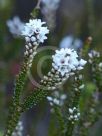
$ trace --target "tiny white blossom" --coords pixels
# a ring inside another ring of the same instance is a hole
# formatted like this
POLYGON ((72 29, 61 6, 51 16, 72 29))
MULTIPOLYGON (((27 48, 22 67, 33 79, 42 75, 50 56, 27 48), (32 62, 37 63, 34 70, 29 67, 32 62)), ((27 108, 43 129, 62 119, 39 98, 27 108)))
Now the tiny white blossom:
POLYGON ((82 80, 83 76, 81 75, 79 75, 79 79, 82 80))
POLYGON ((83 83, 79 88, 79 89, 83 89, 85 86, 83 83))
POLYGON ((73 109, 69 108, 69 113, 73 114, 71 113, 73 113, 73 109))
POLYGON ((12 20, 8 20, 7 22, 7 26, 8 26, 10 32, 15 36, 20 36, 22 31, 24 28, 24 24, 20 19, 18 16, 15 16, 12 20))
POLYGON ((80 66, 84 67, 83 66, 88 62, 84 60, 82 58, 79 62, 80 66))
POLYGON ((48 96, 47 99, 52 107, 53 105, 62 106, 63 105, 65 100, 66 100, 67 97, 66 94, 62 94, 58 91, 56 91, 51 95, 53 96, 48 96))
POLYGON ((61 95, 61 100, 64 100, 68 97, 64 94, 61 95))
POLYGON ((47 37, 46 34, 50 33, 49 32, 48 28, 46 26, 42 26, 46 24, 45 22, 41 22, 41 19, 30 19, 28 24, 27 22, 24 27, 24 31, 23 29, 22 34, 25 38, 26 42, 29 42, 30 41, 34 43, 35 45, 35 42, 39 44, 39 43, 43 43, 45 39, 46 41, 47 37))
POLYGON ((99 68, 102 68, 102 62, 99 63, 99 68))
POLYGON ((102 72, 102 63, 101 61, 98 65, 100 73, 102 72))
POLYGON ((89 54, 88 54, 91 59, 94 57, 100 57, 100 53, 94 50, 91 50, 89 54))
POLYGON ((71 108, 69 108, 69 115, 68 119, 71 121, 72 121, 73 124, 74 122, 79 120, 80 114, 79 109, 78 109, 75 107, 71 108))
POLYGON ((60 101, 56 98, 54 98, 53 101, 54 104, 59 105, 60 103, 60 101))
POLYGON ((47 99, 48 101, 52 101, 53 100, 51 96, 50 98, 48 95, 47 99))
POLYGON ((19 121, 16 127, 14 133, 13 131, 12 136, 23 136, 23 128, 24 130, 23 125, 21 121, 19 121))

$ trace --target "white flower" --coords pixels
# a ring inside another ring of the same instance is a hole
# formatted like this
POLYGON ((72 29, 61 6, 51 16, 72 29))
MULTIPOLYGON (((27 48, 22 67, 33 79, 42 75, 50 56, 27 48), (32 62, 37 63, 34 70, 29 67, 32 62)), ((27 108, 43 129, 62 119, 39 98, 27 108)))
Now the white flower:
POLYGON ((14 133, 13 131, 12 136, 23 136, 23 128, 24 130, 23 125, 21 121, 19 121, 16 127, 14 133))
POLYGON ((102 62, 100 62, 99 65, 100 68, 102 68, 102 62))
POLYGON ((64 100, 68 97, 64 94, 61 95, 61 100, 64 100))
POLYGON ((71 113, 73 113, 73 109, 69 108, 69 113, 73 114, 71 113))
POLYGON ((54 104, 59 105, 60 105, 60 101, 58 99, 54 98, 53 101, 54 104))
POLYGON ((85 86, 83 83, 79 88, 79 89, 83 89, 85 86))
POLYGON ((58 91, 56 91, 51 95, 53 96, 48 96, 47 99, 52 107, 53 105, 62 106, 63 105, 65 100, 66 100, 67 97, 66 94, 62 94, 58 91))
POLYGON ((47 99, 48 101, 52 101, 53 100, 52 97, 48 96, 47 99))
POLYGON ((69 115, 68 119, 73 122, 76 121, 78 121, 80 116, 79 108, 78 110, 75 106, 74 108, 69 108, 69 115))
POLYGON ((29 23, 26 23, 24 27, 24 31, 23 29, 22 34, 25 38, 26 42, 33 42, 35 44, 36 43, 40 44, 38 43, 43 43, 45 39, 46 41, 47 38, 46 34, 50 33, 49 32, 48 28, 44 26, 43 25, 47 24, 45 22, 41 22, 41 19, 33 19, 31 20, 30 18, 29 23))
POLYGON ((24 23, 22 22, 21 21, 19 17, 15 16, 12 20, 8 20, 7 23, 8 28, 9 26, 9 31, 15 36, 20 36, 22 31, 24 28, 24 23))
POLYGON ((81 48, 83 44, 81 40, 79 39, 74 38, 74 37, 69 35, 69 36, 64 37, 60 43, 59 47, 60 45, 60 48, 71 48, 72 50, 72 48, 76 50, 81 48))
POLYGON ((94 57, 100 57, 100 53, 94 50, 90 50, 92 51, 88 54, 91 59, 94 57))
POLYGON ((78 70, 84 69, 83 68, 86 63, 86 61, 82 59, 80 59, 79 61, 77 52, 72 49, 70 49, 66 48, 66 49, 63 48, 59 50, 56 50, 56 54, 52 56, 53 60, 53 65, 52 63, 53 68, 60 72, 61 75, 64 76, 67 74, 69 74, 73 71, 78 70))
POLYGON ((102 74, 102 63, 101 61, 98 65, 99 69, 99 70, 102 74))
POLYGON ((79 62, 80 66, 84 67, 83 66, 88 62, 84 60, 82 58, 79 62))

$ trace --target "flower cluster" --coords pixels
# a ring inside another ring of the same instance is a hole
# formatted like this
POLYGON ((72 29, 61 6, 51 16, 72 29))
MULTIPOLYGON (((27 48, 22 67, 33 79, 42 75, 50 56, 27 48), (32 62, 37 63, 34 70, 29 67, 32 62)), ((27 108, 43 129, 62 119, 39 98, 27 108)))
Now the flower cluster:
POLYGON ((54 90, 61 85, 63 84, 61 83, 67 79, 65 78, 60 77, 59 72, 52 68, 50 72, 48 72, 48 75, 43 77, 43 80, 42 78, 40 85, 41 83, 41 88, 43 85, 44 89, 50 90, 54 90))
POLYGON ((12 136, 23 136, 23 125, 21 121, 19 121, 17 126, 16 126, 15 130, 12 134, 12 136))
POLYGON ((42 81, 41 79, 41 86, 42 84, 45 88, 46 85, 47 88, 46 89, 50 90, 54 90, 55 89, 61 85, 63 85, 61 84, 69 78, 69 76, 70 76, 74 74, 75 74, 75 72, 83 69, 85 64, 86 64, 86 61, 82 59, 79 59, 78 56, 77 52, 72 49, 59 49, 61 50, 56 50, 55 56, 54 54, 52 57, 53 59, 52 68, 51 70, 46 77, 45 75, 42 81))
POLYGON ((62 48, 61 50, 56 50, 56 53, 57 54, 53 55, 53 64, 52 64, 54 69, 58 71, 59 73, 60 71, 61 76, 65 76, 67 73, 67 75, 71 75, 74 71, 78 70, 82 70, 84 66, 86 63, 86 61, 82 59, 78 59, 79 56, 78 56, 77 52, 72 49, 69 49, 65 48, 67 49, 62 48))
POLYGON ((29 23, 26 23, 24 27, 24 31, 23 29, 22 34, 24 36, 27 43, 32 43, 33 45, 37 45, 44 42, 44 40, 46 40, 47 39, 46 34, 50 33, 48 32, 50 31, 46 28, 48 27, 42 26, 47 23, 43 22, 42 23, 40 19, 33 19, 31 20, 30 18, 29 23))
POLYGON ((72 124, 74 124, 74 122, 79 120, 80 114, 79 110, 75 107, 71 108, 69 108, 69 115, 68 120, 72 121, 72 124))
POLYGON ((28 65, 29 69, 32 65, 32 63, 33 59, 37 52, 36 51, 37 48, 39 44, 45 42, 43 41, 47 39, 46 34, 50 33, 49 32, 49 31, 46 26, 42 26, 47 23, 43 22, 42 23, 40 19, 33 19, 31 20, 30 18, 29 23, 26 23, 24 27, 24 31, 23 29, 22 34, 24 36, 26 41, 26 46, 25 44, 26 49, 25 53, 24 53, 27 58, 29 58, 28 65))
MULTIPOLYGON (((102 81, 101 83, 102 79, 102 60, 101 56, 102 58, 101 53, 98 52, 94 50, 92 50, 89 54, 89 63, 91 64, 92 76, 93 82, 98 86, 96 87, 101 88, 102 86, 102 81)), ((101 90, 100 88, 99 90, 101 90)))
POLYGON ((92 70, 93 72, 97 71, 101 72, 102 70, 102 62, 100 62, 100 57, 101 57, 100 53, 94 50, 93 50, 88 54, 89 56, 89 62, 92 66, 92 70))
POLYGON ((53 96, 48 96, 47 99, 52 107, 53 105, 62 106, 63 105, 65 100, 66 100, 67 97, 66 94, 63 94, 58 91, 56 91, 51 95, 53 96))
POLYGON ((89 56, 89 63, 92 64, 94 60, 94 58, 99 58, 100 57, 100 53, 94 50, 90 50, 92 51, 88 54, 89 56))
POLYGON ((60 48, 71 48, 72 50, 72 48, 76 50, 80 49, 81 48, 83 44, 81 40, 73 37, 74 36, 68 36, 64 37, 60 43, 60 48))
POLYGON ((17 37, 21 35, 21 33, 24 28, 24 24, 20 19, 18 16, 15 16, 12 20, 8 20, 7 23, 7 27, 8 25, 9 30, 13 35, 17 37))

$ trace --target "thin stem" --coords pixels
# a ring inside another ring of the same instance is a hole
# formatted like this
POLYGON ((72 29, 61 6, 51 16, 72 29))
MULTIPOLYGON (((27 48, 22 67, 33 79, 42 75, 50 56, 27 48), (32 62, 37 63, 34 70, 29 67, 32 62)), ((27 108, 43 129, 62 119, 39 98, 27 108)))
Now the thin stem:
MULTIPOLYGON (((79 107, 79 104, 81 92, 82 90, 81 91, 80 87, 82 84, 82 78, 80 81, 79 75, 77 72, 75 75, 76 80, 75 78, 73 85, 72 83, 72 88, 74 88, 71 93, 72 93, 70 100, 68 104, 67 110, 69 108, 74 108, 75 107, 78 111, 79 107)), ((68 120, 68 122, 66 124, 66 129, 65 136, 72 136, 74 129, 74 127, 76 123, 77 122, 73 120, 72 122, 72 120, 68 120)), ((68 118, 70 114, 69 110, 67 114, 68 114, 68 118)))
POLYGON ((29 109, 33 107, 33 106, 37 104, 41 101, 43 101, 41 100, 47 97, 45 96, 47 96, 49 92, 47 90, 39 89, 41 88, 37 89, 36 89, 33 91, 32 92, 26 99, 25 97, 24 103, 21 104, 22 110, 22 112, 24 112, 29 109))
POLYGON ((22 64, 21 70, 16 80, 15 89, 14 88, 14 93, 11 104, 9 112, 8 120, 7 124, 7 128, 6 132, 4 136, 11 136, 14 129, 15 129, 16 125, 18 122, 21 110, 21 107, 19 106, 20 104, 20 98, 22 91, 23 90, 25 81, 27 77, 27 60, 29 60, 25 58, 24 61, 23 66, 22 64))
POLYGON ((15 127, 16 127, 19 120, 21 114, 20 107, 16 107, 16 108, 13 113, 12 116, 13 117, 9 120, 7 128, 5 133, 4 136, 12 136, 12 134, 14 131, 15 127))
POLYGON ((31 13, 31 17, 36 18, 39 14, 40 8, 41 0, 38 0, 37 4, 33 11, 31 13))
POLYGON ((54 110, 58 120, 60 128, 60 135, 62 136, 64 134, 65 128, 63 115, 62 115, 60 107, 54 106, 54 110))
POLYGON ((36 9, 40 9, 41 0, 38 0, 37 4, 35 8, 36 9))

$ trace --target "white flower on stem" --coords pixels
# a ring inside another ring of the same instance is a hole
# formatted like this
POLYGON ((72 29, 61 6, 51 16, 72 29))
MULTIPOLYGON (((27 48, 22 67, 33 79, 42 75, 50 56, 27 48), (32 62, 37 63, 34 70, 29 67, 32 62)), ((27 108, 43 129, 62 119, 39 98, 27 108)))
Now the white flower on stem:
POLYGON ((24 24, 20 19, 18 16, 15 16, 12 20, 8 20, 7 23, 7 27, 8 25, 9 30, 13 35, 17 37, 21 35, 21 33, 24 28, 24 24))
POLYGON ((61 48, 63 49, 57 50, 55 51, 55 55, 52 56, 53 61, 52 66, 52 68, 50 72, 48 72, 48 75, 43 78, 45 79, 42 79, 40 85, 41 83, 41 87, 43 86, 45 89, 50 90, 54 90, 63 84, 70 76, 74 75, 77 71, 82 70, 87 62, 85 60, 81 59, 79 59, 79 57, 77 53, 77 52, 72 49, 65 48, 67 49, 61 48))
POLYGON ((83 83, 79 88, 79 89, 83 89, 85 86, 83 83))
POLYGON ((23 136, 23 125, 21 121, 19 121, 16 127, 14 133, 13 131, 12 136, 23 136))
POLYGON ((66 94, 63 94, 58 91, 54 91, 56 92, 53 92, 52 96, 48 96, 47 99, 49 102, 51 106, 56 105, 58 106, 62 106, 63 105, 65 100, 66 100, 67 97, 66 94))
POLYGON ((60 46, 59 44, 60 48, 69 48, 77 50, 81 48, 82 48, 83 43, 82 42, 80 39, 74 38, 74 37, 69 35, 69 36, 64 37, 60 43, 60 46))
POLYGON ((100 71, 102 71, 102 61, 101 63, 100 61, 99 66, 100 71))
POLYGON ((60 72, 61 75, 64 76, 67 74, 71 75, 69 74, 73 71, 84 69, 83 68, 86 63, 86 61, 82 59, 80 59, 79 61, 77 52, 72 49, 70 49, 66 48, 66 49, 63 48, 59 50, 56 50, 56 54, 52 56, 53 60, 53 65, 52 63, 53 68, 59 72, 60 72))
POLYGON ((47 38, 46 34, 50 33, 49 32, 48 28, 45 26, 43 25, 47 24, 45 22, 41 22, 41 19, 30 19, 28 24, 27 22, 24 27, 24 31, 23 29, 22 34, 25 38, 26 42, 31 42, 34 44, 32 45, 43 43, 47 38))
POLYGON ((91 65, 94 61, 94 58, 99 58, 100 57, 100 53, 94 50, 92 50, 88 53, 89 57, 89 62, 91 65))
POLYGON ((79 62, 79 65, 83 67, 87 62, 85 60, 81 59, 79 62))
POLYGON ((28 24, 27 22, 24 27, 24 30, 22 32, 22 36, 25 37, 26 43, 25 48, 26 46, 26 50, 25 53, 24 53, 27 58, 29 58, 28 63, 28 64, 29 69, 32 65, 32 63, 33 59, 37 52, 36 51, 37 48, 39 44, 44 42, 47 38, 46 34, 50 33, 49 32, 48 28, 45 26, 43 25, 47 24, 45 22, 41 22, 41 19, 30 19, 28 24))
POLYGON ((99 65, 100 68, 102 68, 102 62, 100 62, 99 65))
POLYGON ((79 109, 78 109, 75 107, 71 108, 70 107, 68 113, 69 111, 69 117, 68 118, 71 122, 72 120, 72 124, 73 123, 79 120, 80 116, 80 114, 79 109))
POLYGON ((100 57, 100 53, 94 50, 91 50, 89 54, 88 54, 91 59, 94 57, 100 57))

